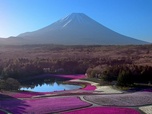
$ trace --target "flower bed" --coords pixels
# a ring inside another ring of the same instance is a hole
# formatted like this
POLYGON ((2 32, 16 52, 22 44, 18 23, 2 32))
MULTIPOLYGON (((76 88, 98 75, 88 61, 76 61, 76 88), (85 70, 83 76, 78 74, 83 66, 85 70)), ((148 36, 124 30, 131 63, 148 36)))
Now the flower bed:
POLYGON ((61 114, 141 114, 139 112, 133 109, 129 108, 125 108, 111 107, 90 107, 92 108, 87 108, 79 110, 72 111, 63 113, 61 114))
POLYGON ((6 113, 0 110, 0 114, 6 114, 6 113))
POLYGON ((148 92, 152 92, 152 88, 148 89, 142 90, 148 92))
POLYGON ((18 98, 30 98, 34 96, 41 95, 49 94, 50 93, 54 93, 52 92, 36 92, 24 91, 21 91, 17 92, 11 92, 3 93, 1 94, 7 95, 11 97, 18 98))
POLYGON ((64 78, 77 79, 85 78, 85 75, 81 74, 77 75, 55 75, 55 76, 64 78))
POLYGON ((85 77, 85 75, 83 74, 79 74, 73 75, 75 74, 71 75, 67 75, 53 74, 42 74, 44 75, 40 75, 34 76, 28 79, 29 81, 29 79, 38 78, 51 77, 58 77, 72 79, 80 79, 85 77))
POLYGON ((90 106, 91 104, 81 101, 79 98, 75 97, 62 97, 58 98, 45 98, 41 99, 25 100, 19 101, 18 99, 10 100, 1 101, 0 109, 1 108, 2 108, 9 111, 10 112, 14 114, 31 113, 39 114, 48 113, 57 112, 79 108, 90 106))
POLYGON ((83 88, 81 89, 86 90, 95 90, 96 88, 96 86, 86 83, 86 86, 83 88))
POLYGON ((89 101, 100 105, 107 106, 138 106, 152 104, 152 93, 150 92, 137 92, 133 93, 120 94, 106 95, 100 95, 86 96, 83 98, 89 101))

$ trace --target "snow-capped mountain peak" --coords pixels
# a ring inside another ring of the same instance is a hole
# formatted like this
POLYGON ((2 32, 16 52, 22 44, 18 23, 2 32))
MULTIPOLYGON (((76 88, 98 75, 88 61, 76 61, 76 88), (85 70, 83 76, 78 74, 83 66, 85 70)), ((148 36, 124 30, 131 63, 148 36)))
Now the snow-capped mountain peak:
POLYGON ((97 45, 95 44, 102 45, 116 45, 135 44, 143 44, 147 43, 136 39, 125 36, 113 31, 97 22, 86 15, 82 13, 73 13, 55 22, 48 26, 33 32, 25 33, 22 34, 17 37, 20 37, 34 43, 47 43, 60 44, 79 45, 97 45))

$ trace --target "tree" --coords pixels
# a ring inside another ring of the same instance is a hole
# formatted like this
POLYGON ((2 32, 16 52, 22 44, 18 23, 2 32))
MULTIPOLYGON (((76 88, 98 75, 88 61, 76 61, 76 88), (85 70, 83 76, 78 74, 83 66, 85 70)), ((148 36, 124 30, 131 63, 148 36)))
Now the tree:
POLYGON ((91 77, 91 73, 93 69, 92 68, 88 68, 86 72, 88 78, 91 77))
POLYGON ((1 80, 0 78, 0 90, 4 90, 6 85, 4 80, 1 80))
POLYGON ((133 84, 133 79, 130 71, 126 70, 127 71, 124 70, 120 71, 120 72, 118 76, 117 83, 119 86, 131 86, 129 85, 133 84))
POLYGON ((0 80, 0 89, 3 90, 18 90, 20 87, 20 83, 16 80, 12 78, 9 78, 5 80, 0 80))

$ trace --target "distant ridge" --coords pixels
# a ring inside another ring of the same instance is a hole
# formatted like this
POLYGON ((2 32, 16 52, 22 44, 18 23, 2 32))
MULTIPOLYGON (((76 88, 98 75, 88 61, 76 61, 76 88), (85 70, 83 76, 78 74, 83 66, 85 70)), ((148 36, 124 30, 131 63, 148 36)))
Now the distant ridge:
POLYGON ((17 36, 17 38, 14 38, 15 41, 21 44, 55 44, 74 45, 127 45, 134 44, 132 45, 144 44, 148 44, 147 42, 139 40, 129 37, 125 36, 113 31, 97 22, 86 15, 82 13, 72 13, 66 17, 55 22, 48 26, 38 30, 31 32, 29 32, 23 33, 17 36))

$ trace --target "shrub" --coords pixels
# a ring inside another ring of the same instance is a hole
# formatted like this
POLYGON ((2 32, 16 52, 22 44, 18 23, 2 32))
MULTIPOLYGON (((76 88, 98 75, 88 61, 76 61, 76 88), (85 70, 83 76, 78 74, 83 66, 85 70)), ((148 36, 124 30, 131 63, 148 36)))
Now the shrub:
POLYGON ((5 81, 0 79, 0 90, 4 90, 6 85, 5 81))
POLYGON ((20 87, 20 83, 16 80, 12 78, 9 78, 5 80, 0 80, 0 89, 3 90, 18 90, 20 87))
POLYGON ((132 85, 134 81, 133 80, 131 72, 129 71, 122 70, 119 74, 118 76, 117 83, 119 86, 128 86, 132 85))

